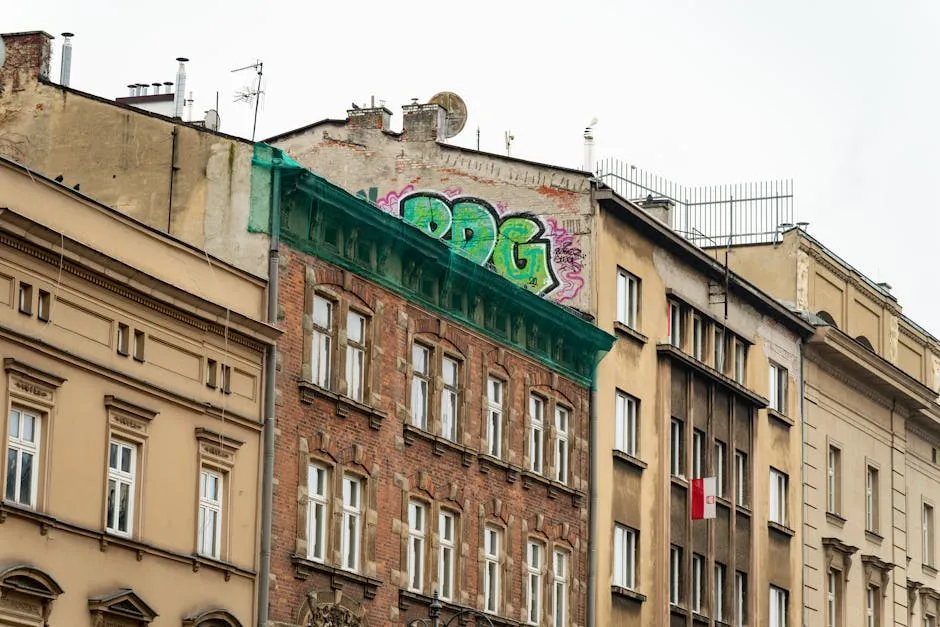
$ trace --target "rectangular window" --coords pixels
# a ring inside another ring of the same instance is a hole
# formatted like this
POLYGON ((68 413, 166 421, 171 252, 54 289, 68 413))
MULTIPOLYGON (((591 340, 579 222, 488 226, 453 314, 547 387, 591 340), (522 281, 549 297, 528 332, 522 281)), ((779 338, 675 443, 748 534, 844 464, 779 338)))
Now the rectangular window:
POLYGON ((840 627, 839 617, 840 589, 840 572, 830 569, 827 579, 827 627, 840 627))
POLYGON ((694 314, 692 320, 693 324, 692 325, 692 356, 697 360, 702 361, 704 357, 705 325, 703 318, 699 314, 694 314))
POLYGON ((198 536, 198 553, 204 556, 216 559, 220 559, 221 547, 222 513, 222 476, 215 472, 203 469, 200 473, 199 531, 198 536))
POLYGON ((443 388, 441 394, 441 414, 442 436, 447 439, 455 442, 458 441, 458 400, 459 396, 458 381, 458 362, 445 356, 442 360, 442 368, 443 388))
POLYGON ((681 593, 680 586, 680 578, 682 555, 682 548, 675 546, 670 546, 670 567, 669 601, 671 605, 679 605, 681 593))
POLYGON ((487 438, 487 453, 492 456, 497 458, 501 457, 502 435, 502 419, 503 393, 504 383, 497 379, 490 377, 488 381, 487 438))
POLYGON ((934 616, 929 614, 924 616, 924 627, 936 627, 936 620, 934 616))
POLYGON ((879 529, 879 505, 878 470, 871 466, 866 466, 866 530, 877 533, 879 529))
POLYGON ((771 467, 769 474, 770 481, 769 492, 769 520, 776 523, 787 526, 787 504, 788 476, 784 473, 771 467))
POLYGON ((218 362, 213 359, 207 359, 206 368, 206 386, 215 389, 218 383, 218 362))
POLYGON ((341 534, 341 563, 344 570, 359 571, 360 542, 361 528, 360 524, 361 518, 361 482, 356 478, 346 475, 343 479, 343 506, 341 534))
POLYGON ((111 439, 109 446, 106 531, 118 535, 128 536, 132 535, 132 530, 136 476, 136 466, 137 446, 118 440, 111 439))
POLYGON ((326 548, 327 529, 329 524, 328 477, 327 468, 312 463, 308 467, 308 509, 307 558, 321 563, 325 560, 326 548))
POLYGON ((748 475, 747 454, 736 449, 735 454, 735 496, 737 505, 744 506, 748 506, 748 475))
POLYGON ((499 609, 500 571, 501 531, 493 527, 485 527, 484 534, 484 610, 491 613, 497 613, 499 609))
POLYGON ((637 318, 639 299, 639 279, 633 275, 622 270, 618 271, 617 286, 617 321, 633 329, 637 329, 637 318))
POLYGON ((19 312, 24 314, 31 315, 32 313, 32 286, 20 281, 18 295, 18 304, 19 312))
POLYGON ((143 362, 145 358, 144 356, 145 342, 145 333, 141 330, 134 330, 134 351, 133 358, 138 361, 143 362))
POLYGON ((693 479, 702 477, 704 465, 704 446, 705 436, 704 432, 697 430, 693 430, 692 453, 692 471, 691 476, 693 479))
POLYGON ((866 591, 866 627, 876 627, 880 624, 878 606, 879 591, 877 587, 872 585, 868 585, 866 591))
POLYGON ((347 333, 346 374, 347 396, 357 401, 363 401, 364 389, 366 342, 366 318, 358 313, 350 310, 347 315, 347 333))
POLYGON ((456 516, 448 511, 441 511, 439 517, 439 552, 438 571, 439 589, 440 599, 449 601, 453 599, 454 578, 456 555, 456 516))
POLYGON ((531 625, 537 625, 540 623, 541 605, 541 590, 542 546, 536 542, 529 541, 527 545, 527 561, 526 565, 527 597, 527 623, 531 625))
POLYGON ((636 589, 637 545, 637 532, 619 524, 615 524, 614 533, 614 585, 629 589, 636 589))
POLYGON ((693 554, 692 559, 691 600, 691 609, 697 613, 701 613, 702 609, 702 595, 704 584, 704 570, 705 560, 704 556, 693 554))
POLYGON ((129 355, 130 341, 130 327, 126 324, 118 323, 116 347, 117 353, 123 356, 129 355))
POLYGON ((714 601, 713 613, 715 621, 724 621, 724 614, 726 583, 726 566, 716 561, 714 567, 714 601))
POLYGON ((409 532, 408 545, 408 557, 409 589, 420 593, 423 589, 424 571, 424 551, 426 532, 426 509, 424 505, 411 500, 408 511, 409 532))
POLYGON ((744 385, 746 376, 746 357, 747 347, 742 341, 738 340, 735 342, 734 365, 735 381, 740 384, 744 385))
POLYGON ((231 394, 231 366, 223 364, 221 368, 221 391, 226 394, 231 394))
POLYGON ((39 415, 19 409, 12 408, 9 415, 8 442, 8 452, 5 499, 32 508, 36 507, 38 483, 41 421, 39 415))
POLYGON ((788 623, 788 591, 778 587, 771 585, 769 593, 769 627, 787 627, 788 623))
POLYGON ((567 623, 568 596, 567 575, 568 554, 560 550, 554 550, 554 557, 552 609, 553 623, 553 627, 565 627, 567 623))
POLYGON ((51 294, 48 292, 43 290, 39 290, 38 295, 37 319, 45 322, 49 321, 51 312, 51 294))
POLYGON ((536 395, 530 395, 529 404, 529 469, 534 472, 541 474, 543 471, 543 438, 545 401, 536 395))
POLYGON ((769 382, 768 395, 770 402, 769 408, 784 414, 787 414, 787 388, 788 374, 786 369, 773 363, 769 364, 769 382))
POLYGON ((681 308, 679 304, 673 301, 669 301, 668 306, 668 332, 670 344, 681 348, 682 331, 681 327, 682 321, 681 308))
POLYGON ((672 418, 670 428, 670 454, 671 474, 674 476, 684 476, 684 448, 683 423, 677 419, 672 418))
POLYGON ((615 398, 615 448, 632 456, 637 457, 637 419, 638 399, 618 391, 615 398))
POLYGON ((331 363, 332 329, 333 303, 319 295, 315 295, 313 299, 313 320, 311 360, 313 383, 324 388, 329 388, 331 363))
POLYGON ((569 452, 569 431, 570 413, 568 409, 556 405, 555 414, 555 479, 562 483, 568 484, 569 452))
POLYGON ((745 627, 747 624, 747 578, 746 574, 736 570, 735 577, 735 623, 736 627, 745 627))
POLYGON ((714 445, 714 452, 713 467, 716 479, 716 495, 719 497, 725 497, 726 491, 726 474, 725 470, 726 460, 726 444, 719 440, 715 440, 714 445))
POLYGON ((934 566, 935 561, 934 536, 934 506, 924 503, 922 513, 922 536, 923 558, 923 563, 929 566, 934 566))
POLYGON ((414 344, 412 348, 412 365, 413 375, 412 380, 411 401, 412 425, 426 431, 428 427, 428 399, 430 372, 430 352, 428 348, 419 344, 414 344))
POLYGON ((841 511, 841 451, 837 447, 830 445, 828 450, 827 487, 827 511, 838 515, 841 511))
POLYGON ((714 351, 714 368, 723 373, 725 369, 725 361, 724 357, 725 353, 725 339, 723 330, 716 328, 714 331, 713 345, 714 351))

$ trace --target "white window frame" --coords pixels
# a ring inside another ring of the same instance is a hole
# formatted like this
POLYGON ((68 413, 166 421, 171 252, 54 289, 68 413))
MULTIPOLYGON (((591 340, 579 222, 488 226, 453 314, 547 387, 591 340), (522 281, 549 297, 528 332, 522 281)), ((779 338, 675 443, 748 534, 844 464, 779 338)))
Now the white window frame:
POLYGON ((615 395, 615 437, 614 448, 633 457, 637 457, 638 406, 640 402, 634 397, 618 390, 615 395))
POLYGON ((632 329, 636 329, 639 307, 640 279, 622 269, 618 271, 617 284, 617 321, 632 329))
POLYGON ((428 430, 429 410, 430 379, 431 349, 425 345, 415 342, 412 346, 412 357, 411 361, 412 373, 411 405, 412 425, 423 430, 428 430), (418 363, 419 354, 423 362, 423 366, 418 363))
POLYGON ((668 300, 668 331, 669 341, 671 345, 676 347, 681 348, 682 332, 682 309, 679 303, 675 301, 668 300))
POLYGON ((455 359, 445 355, 441 361, 441 378, 442 382, 441 397, 441 436, 453 442, 458 442, 459 387, 460 363, 455 359))
POLYGON ((311 375, 313 383, 325 389, 329 389, 332 366, 333 322, 334 302, 318 294, 314 294, 313 299, 311 346, 311 375), (326 305, 326 327, 318 322, 318 305, 326 305))
POLYGON ((529 470, 539 474, 543 474, 544 464, 544 420, 545 408, 547 404, 546 400, 534 394, 530 394, 529 401, 529 435, 528 439, 529 453, 529 470))
POLYGON ((344 475, 343 480, 342 502, 343 506, 341 528, 341 568, 346 571, 359 572, 360 568, 360 559, 362 531, 361 525, 362 517, 362 493, 364 482, 356 476, 350 475, 344 475))
POLYGON ((110 501, 111 485, 114 484, 115 501, 110 509, 111 516, 106 516, 106 531, 111 534, 130 538, 133 534, 138 450, 138 445, 121 439, 111 438, 109 442, 108 453, 108 479, 106 489, 106 505, 110 501), (121 511, 119 494, 122 486, 127 486, 127 496, 126 529, 118 529, 121 511), (122 454, 125 450, 130 452, 129 471, 124 471, 120 466, 122 454), (116 448, 118 467, 111 467, 112 447, 116 448))
POLYGON ((567 552, 559 549, 554 549, 553 574, 553 583, 552 606, 553 627, 565 627, 568 622, 567 618, 568 608, 568 588, 567 577, 569 556, 567 552))
POLYGON ((841 575, 835 569, 829 569, 827 576, 827 627, 839 627, 838 622, 838 611, 837 607, 838 587, 838 577, 841 575))
POLYGON ((746 574, 740 571, 735 571, 735 627, 745 627, 747 615, 746 588, 746 574))
POLYGON ((681 592, 680 587, 680 577, 682 556, 680 547, 671 544, 670 549, 670 558, 669 573, 670 577, 669 590, 669 603, 672 605, 679 605, 681 592))
POLYGON ((780 588, 776 586, 770 585, 769 590, 769 616, 768 627, 788 627, 788 598, 789 594, 787 590, 780 588))
POLYGON ((866 588, 866 627, 875 627, 878 625, 877 606, 877 600, 876 596, 879 592, 877 587, 870 584, 866 588))
POLYGON ((692 461, 691 478, 696 479, 704 476, 704 461, 705 433, 697 429, 693 429, 692 446, 692 461))
POLYGON ((924 627, 936 627, 936 619, 933 615, 925 614, 924 617, 924 627))
POLYGON ((747 483, 748 474, 747 453, 737 449, 735 451, 735 489, 736 505, 748 507, 748 481, 747 483))
POLYGON ((347 314, 346 378, 347 390, 346 395, 350 398, 359 402, 363 401, 364 396, 366 365, 366 354, 368 327, 368 318, 364 315, 350 309, 347 314), (354 336, 353 331, 357 326, 360 332, 354 336))
POLYGON ((324 562, 326 553, 327 530, 329 523, 329 473, 326 467, 319 464, 310 463, 308 467, 307 491, 308 495, 307 532, 307 559, 318 562, 324 562), (322 484, 318 479, 322 475, 322 484))
POLYGON ((614 585, 631 590, 636 590, 637 541, 637 532, 625 526, 615 523, 614 532, 614 538, 613 581, 614 585))
POLYGON ((724 330, 716 326, 713 335, 714 368, 718 371, 723 373, 725 370, 725 365, 726 343, 724 330))
POLYGON ((828 512, 836 514, 840 514, 840 501, 839 496, 841 477, 841 449, 829 444, 827 458, 827 486, 828 490, 827 499, 828 512))
POLYGON ((420 593, 424 588, 424 578, 425 547, 427 532, 427 520, 428 508, 424 503, 414 500, 410 500, 408 506, 408 589, 420 593))
POLYGON ((924 503, 922 506, 922 543, 923 563, 933 568, 935 559, 934 534, 934 507, 930 504, 924 503))
POLYGON ((726 456, 727 446, 725 442, 716 439, 714 442, 713 465, 716 478, 716 496, 725 498, 726 487, 725 483, 726 475, 726 456))
POLYGON ((440 599, 447 601, 453 600, 454 578, 456 563, 456 544, 457 522, 456 515, 449 511, 441 510, 439 514, 438 532, 439 540, 438 579, 440 599))
POLYGON ((569 432, 572 412, 567 408, 556 404, 555 409, 555 429, 554 456, 555 480, 564 484, 568 484, 570 450, 569 445, 569 432))
POLYGON ((747 347, 744 342, 737 338, 735 342, 734 359, 734 378, 737 383, 744 385, 746 380, 747 347))
POLYGON ((696 313, 692 315, 692 357, 703 362, 705 345, 705 334, 706 326, 704 318, 700 315, 696 313))
POLYGON ((684 423, 676 418, 672 418, 670 424, 670 470, 672 475, 678 477, 683 477, 684 465, 684 447, 682 447, 684 423))
POLYGON ((704 586, 704 575, 705 557, 701 555, 693 553, 691 565, 692 569, 691 576, 690 604, 692 612, 701 613, 702 609, 702 594, 704 586))
POLYGON ((487 397, 488 401, 487 408, 487 454, 497 458, 501 458, 502 444, 502 423, 503 405, 505 390, 505 384, 502 380, 489 376, 487 384, 487 397))
POLYGON ((500 558, 502 547, 502 533, 500 529, 487 525, 484 529, 484 611, 490 613, 498 613, 500 606, 500 558))
POLYGON ((35 509, 38 501, 38 479, 40 472, 40 463, 42 414, 17 407, 12 407, 8 415, 7 463, 5 468, 7 484, 4 491, 5 498, 20 505, 35 509), (22 476, 25 458, 29 458, 30 473, 28 498, 23 498, 23 485, 22 476), (26 416, 30 419, 32 426, 31 439, 27 439, 25 432, 26 416), (10 471, 11 463, 15 460, 14 472, 11 483, 10 471), (16 415, 15 435, 14 433, 14 415, 16 415))
POLYGON ((714 562, 714 581, 713 618, 717 621, 724 621, 725 592, 726 586, 726 577, 727 569, 725 565, 719 562, 714 562))
POLYGON ((787 474, 775 468, 771 467, 769 471, 769 506, 768 519, 773 522, 787 527, 788 513, 788 488, 789 478, 787 474))
POLYGON ((877 533, 879 525, 878 514, 878 469, 870 464, 866 464, 865 505, 866 509, 865 513, 866 531, 877 533))
POLYGON ((785 415, 787 412, 787 389, 788 373, 786 369, 772 362, 769 364, 768 397, 770 401, 769 408, 785 415))
POLYGON ((544 550, 542 544, 536 541, 531 540, 527 541, 526 559, 526 617, 528 625, 540 625, 542 601, 542 577, 541 573, 544 550))
POLYGON ((222 529, 224 476, 220 473, 210 469, 203 468, 200 472, 199 524, 197 544, 199 554, 213 559, 220 559, 222 539, 222 529), (213 498, 207 491, 209 483, 215 480, 217 497, 213 498), (208 519, 214 516, 214 523, 209 523, 208 519))

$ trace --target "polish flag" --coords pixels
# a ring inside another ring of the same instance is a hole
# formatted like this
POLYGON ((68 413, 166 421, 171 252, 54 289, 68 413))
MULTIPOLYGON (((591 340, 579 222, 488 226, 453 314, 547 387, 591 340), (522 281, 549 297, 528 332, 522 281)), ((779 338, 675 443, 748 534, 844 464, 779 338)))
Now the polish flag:
POLYGON ((707 477, 692 480, 692 497, 691 516, 692 520, 716 518, 716 497, 717 477, 707 477))

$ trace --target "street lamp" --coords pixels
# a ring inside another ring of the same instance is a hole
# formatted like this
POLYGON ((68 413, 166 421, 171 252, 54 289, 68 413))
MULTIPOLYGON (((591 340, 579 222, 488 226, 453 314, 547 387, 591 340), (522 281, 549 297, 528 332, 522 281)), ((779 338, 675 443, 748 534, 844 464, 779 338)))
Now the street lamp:
POLYGON ((435 590, 433 598, 428 611, 429 618, 425 619, 420 618, 414 619, 408 623, 408 627, 449 627, 454 620, 461 616, 473 615, 477 619, 482 618, 489 627, 495 627, 490 618, 485 614, 477 610, 468 608, 459 611, 442 624, 440 622, 440 617, 442 606, 439 600, 438 592, 435 590))

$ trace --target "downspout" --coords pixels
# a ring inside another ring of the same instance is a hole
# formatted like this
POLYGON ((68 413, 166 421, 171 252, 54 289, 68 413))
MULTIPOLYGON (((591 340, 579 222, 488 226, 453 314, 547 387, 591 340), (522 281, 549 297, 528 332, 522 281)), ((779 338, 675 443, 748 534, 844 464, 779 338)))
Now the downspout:
POLYGON ((171 234, 173 198, 174 190, 175 175, 178 168, 176 163, 178 136, 178 127, 175 125, 172 131, 171 148, 170 178, 169 183, 168 217, 167 226, 167 234, 171 234))
MULTIPOLYGON (((275 407, 277 345, 270 345, 267 351, 265 378, 264 423, 263 428, 264 440, 262 473, 261 540, 259 567, 258 606, 258 627, 265 627, 268 622, 271 562, 273 490, 275 442, 275 407)), ((277 325, 278 299, 278 282, 280 211, 280 156, 275 152, 271 176, 270 221, 270 239, 268 273, 267 322, 273 325, 277 325)))
POLYGON ((594 455, 597 450, 598 429, 597 420, 597 363, 592 370, 589 418, 590 426, 589 438, 590 482, 589 487, 588 538, 587 609, 586 623, 587 627, 594 627, 596 610, 597 548, 597 511, 599 499, 597 486, 598 476, 598 465, 594 455))
POLYGON ((806 529, 805 523, 806 515, 806 480, 805 447, 806 443, 805 436, 805 380, 804 355, 805 339, 801 338, 799 347, 800 351, 800 431, 801 443, 800 447, 801 457, 801 505, 800 509, 801 519, 800 535, 802 544, 801 551, 802 558, 801 579, 802 618, 801 624, 806 627, 806 614, 807 606, 805 598, 806 592, 805 586, 807 562, 805 533, 806 529))

